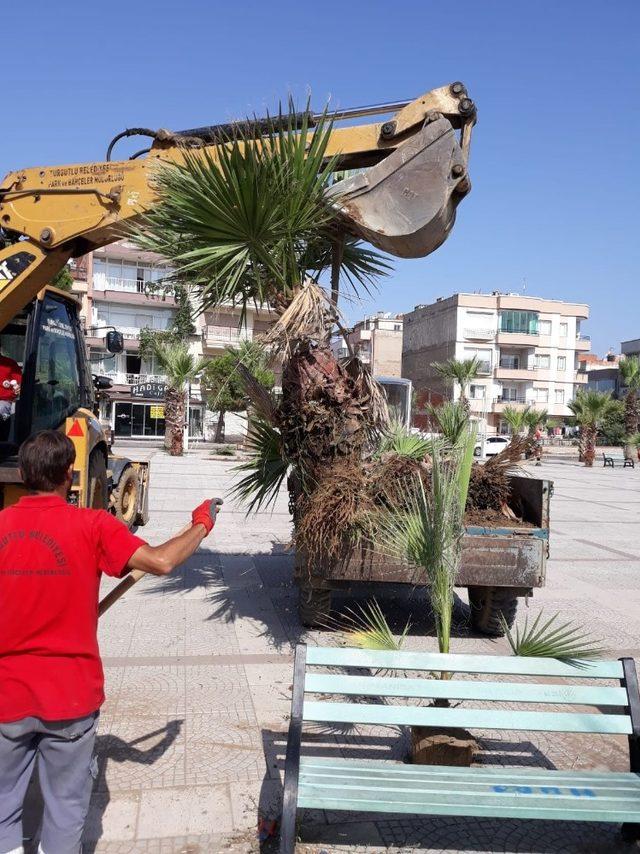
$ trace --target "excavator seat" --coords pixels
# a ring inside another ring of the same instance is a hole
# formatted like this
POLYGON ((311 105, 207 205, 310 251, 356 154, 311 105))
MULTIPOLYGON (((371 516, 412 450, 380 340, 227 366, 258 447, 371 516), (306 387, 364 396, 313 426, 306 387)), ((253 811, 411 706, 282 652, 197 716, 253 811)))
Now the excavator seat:
POLYGON ((440 117, 429 123, 410 140, 377 164, 335 183, 326 193, 351 231, 382 250, 403 258, 425 257, 439 247, 447 237, 454 223, 457 205, 470 188, 465 167, 465 159, 452 125, 446 118, 440 117))

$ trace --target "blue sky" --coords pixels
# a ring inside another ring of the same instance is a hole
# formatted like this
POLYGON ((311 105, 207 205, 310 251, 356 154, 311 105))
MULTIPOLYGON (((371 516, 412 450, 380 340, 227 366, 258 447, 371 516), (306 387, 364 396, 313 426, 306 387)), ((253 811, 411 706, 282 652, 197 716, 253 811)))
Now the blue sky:
POLYGON ((202 0, 91 3, 68 0, 9 5, 2 13, 3 68, 0 167, 2 174, 19 167, 101 160, 110 137, 127 126, 187 128, 264 112, 291 92, 303 102, 309 90, 317 108, 330 96, 333 105, 346 107, 407 98, 460 78, 480 109, 471 160, 472 193, 462 202, 453 234, 436 253, 425 259, 401 262, 372 299, 346 309, 351 319, 377 308, 400 312, 456 291, 523 290, 528 294, 590 303, 591 319, 582 329, 591 334, 595 350, 602 352, 640 334, 638 203, 640 3, 635 0, 609 2, 589 0, 408 0, 393 4, 376 0, 218 3, 202 0))

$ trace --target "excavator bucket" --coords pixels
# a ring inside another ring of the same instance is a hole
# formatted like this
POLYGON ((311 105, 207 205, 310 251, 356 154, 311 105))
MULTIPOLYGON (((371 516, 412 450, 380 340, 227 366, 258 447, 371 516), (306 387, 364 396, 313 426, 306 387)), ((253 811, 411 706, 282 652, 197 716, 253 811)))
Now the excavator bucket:
POLYGON ((470 188, 463 153, 453 128, 447 118, 439 117, 429 123, 419 132, 378 164, 335 183, 326 194, 341 215, 349 231, 361 237, 378 248, 398 257, 411 258, 427 256, 443 243, 453 226, 457 205, 470 188))

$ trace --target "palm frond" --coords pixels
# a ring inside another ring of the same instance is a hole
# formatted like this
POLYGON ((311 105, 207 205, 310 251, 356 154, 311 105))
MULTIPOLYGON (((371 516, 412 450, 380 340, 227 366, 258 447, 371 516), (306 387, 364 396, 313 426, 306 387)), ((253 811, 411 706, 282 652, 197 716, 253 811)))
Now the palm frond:
POLYGON ((274 425, 259 415, 250 422, 247 440, 248 449, 253 454, 250 459, 234 468, 234 472, 248 472, 234 487, 231 494, 247 507, 247 513, 267 508, 274 503, 289 471, 289 464, 285 456, 281 434, 274 425))
POLYGON ((402 649, 411 626, 408 620, 401 634, 397 638, 393 633, 383 612, 377 600, 373 599, 364 604, 357 604, 354 609, 349 608, 345 609, 346 613, 338 620, 333 621, 334 625, 342 632, 347 645, 370 650, 377 650, 398 651, 402 649))
POLYGON ((394 557, 406 558, 413 565, 422 568, 429 586, 429 594, 435 618, 440 652, 448 652, 451 629, 454 585, 460 563, 463 531, 463 508, 460 501, 462 452, 460 446, 447 451, 447 459, 437 447, 433 449, 431 470, 428 487, 417 477, 408 487, 404 506, 397 510, 391 502, 387 505, 393 509, 382 510, 371 516, 370 525, 373 540, 382 552, 394 557))
POLYGON ((582 662, 600 657, 606 653, 606 649, 593 640, 585 629, 570 621, 558 623, 559 617, 557 613, 543 622, 543 612, 540 611, 530 626, 528 615, 523 626, 516 625, 515 631, 510 629, 502 614, 500 620, 514 656, 541 657, 554 658, 578 665, 582 662))
POLYGON ((458 445, 467 432, 469 420, 467 409, 459 402, 445 401, 436 407, 431 404, 427 404, 427 411, 431 418, 435 423, 439 431, 450 446, 454 447, 458 445))
MULTIPOLYGON (((190 281, 199 297, 200 310, 232 304, 240 307, 243 318, 249 305, 283 304, 291 299, 310 271, 330 264, 330 249, 338 224, 338 216, 324 196, 337 160, 326 155, 332 128, 331 121, 325 114, 310 128, 307 120, 297 126, 298 112, 293 104, 257 134, 250 120, 238 127, 232 138, 213 147, 183 150, 181 163, 158 163, 151 177, 158 201, 133 227, 131 237, 138 247, 160 254, 170 262, 176 281, 190 281)), ((367 286, 390 268, 382 256, 347 239, 342 269, 349 281, 367 286)))
POLYGON ((180 389, 188 382, 192 381, 205 367, 207 360, 194 356, 184 342, 166 341, 158 340, 153 347, 153 352, 160 366, 166 374, 169 385, 180 389))
POLYGON ((433 448, 434 440, 424 438, 408 431, 404 425, 398 422, 392 422, 390 428, 381 436, 379 445, 374 456, 379 457, 386 453, 392 453, 405 458, 417 461, 422 461, 429 456, 433 448))
POLYGON ((458 360, 453 358, 441 363, 433 363, 432 366, 438 375, 446 382, 451 385, 458 383, 464 391, 471 381, 477 377, 481 362, 476 356, 469 359, 458 360))
POLYGON ((336 310, 328 296, 322 288, 308 279, 297 292, 288 306, 264 337, 264 343, 272 348, 273 352, 289 356, 295 343, 303 339, 325 342, 328 338, 336 316, 336 310))

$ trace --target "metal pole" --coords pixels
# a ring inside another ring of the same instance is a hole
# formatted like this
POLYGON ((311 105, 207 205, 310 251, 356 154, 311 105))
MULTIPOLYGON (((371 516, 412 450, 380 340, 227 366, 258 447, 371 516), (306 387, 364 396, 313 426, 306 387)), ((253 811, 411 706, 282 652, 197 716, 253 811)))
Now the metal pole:
POLYGON ((329 111, 325 114, 319 113, 313 115, 313 120, 318 121, 325 115, 336 120, 341 120, 372 115, 379 115, 398 111, 408 105, 412 101, 408 100, 403 101, 389 102, 384 103, 352 108, 346 108, 341 110, 329 111))

